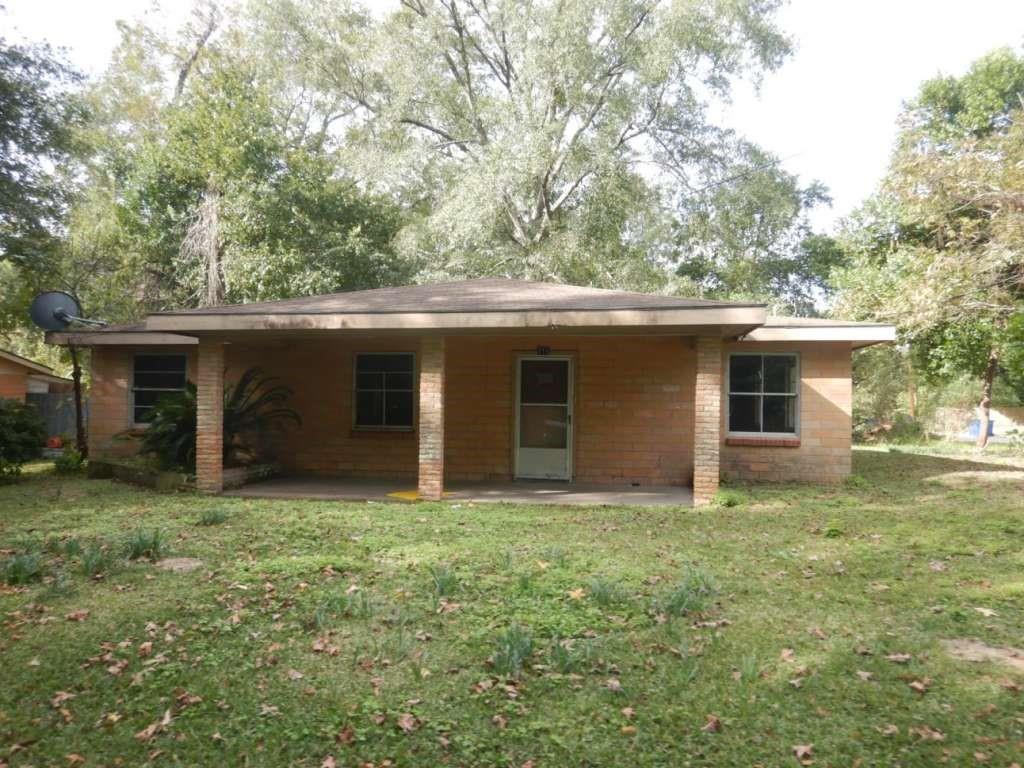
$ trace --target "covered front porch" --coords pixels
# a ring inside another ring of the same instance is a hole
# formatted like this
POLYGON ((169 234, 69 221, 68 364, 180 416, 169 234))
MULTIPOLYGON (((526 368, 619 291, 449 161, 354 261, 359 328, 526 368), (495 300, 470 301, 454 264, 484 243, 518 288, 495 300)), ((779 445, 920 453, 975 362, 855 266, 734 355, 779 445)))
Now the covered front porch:
POLYGON ((200 334, 195 354, 198 412, 196 479, 200 491, 224 492, 221 392, 242 370, 258 364, 294 389, 294 404, 304 423, 289 435, 279 457, 286 477, 231 492, 249 496, 374 500, 399 499, 490 501, 520 503, 693 505, 708 502, 718 488, 722 349, 722 336, 659 334, 580 335, 563 333, 370 335, 337 332, 308 336, 285 332, 256 339, 236 334, 200 334), (373 410, 374 387, 385 387, 385 405, 373 410), (377 373, 378 362, 402 363, 409 367, 377 373), (385 423, 362 423, 376 415, 385 423), (389 423, 391 416, 408 422, 389 423))
MULTIPOLYGON (((443 492, 443 500, 452 503, 548 504, 574 506, 693 506, 693 494, 687 486, 640 486, 520 480, 505 482, 450 482, 443 492)), ((383 502, 407 502, 417 500, 420 495, 414 484, 402 480, 343 478, 316 476, 287 476, 259 481, 224 493, 229 496, 248 498, 383 502)))

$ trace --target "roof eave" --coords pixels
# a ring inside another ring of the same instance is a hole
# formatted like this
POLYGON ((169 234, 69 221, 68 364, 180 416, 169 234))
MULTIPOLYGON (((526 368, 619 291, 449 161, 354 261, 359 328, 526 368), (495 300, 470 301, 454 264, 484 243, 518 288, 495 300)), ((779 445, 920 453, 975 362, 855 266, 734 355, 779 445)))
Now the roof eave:
POLYGON ((142 346, 159 345, 174 346, 198 344, 198 338, 191 336, 149 331, 105 331, 88 330, 84 331, 70 331, 47 332, 45 338, 46 343, 58 346, 67 346, 72 345, 85 347, 100 346, 142 346))
POLYGON ((770 327, 760 327, 747 334, 743 340, 757 342, 827 342, 850 343, 855 349, 876 344, 895 341, 896 337, 896 328, 890 325, 834 325, 836 326, 770 327))
POLYGON ((766 312, 763 306, 714 306, 710 307, 606 310, 550 310, 471 312, 349 313, 226 314, 150 315, 146 321, 146 330, 179 333, 222 331, 285 330, 368 330, 377 331, 418 330, 423 331, 579 328, 608 327, 747 325, 760 326, 766 321, 766 312))

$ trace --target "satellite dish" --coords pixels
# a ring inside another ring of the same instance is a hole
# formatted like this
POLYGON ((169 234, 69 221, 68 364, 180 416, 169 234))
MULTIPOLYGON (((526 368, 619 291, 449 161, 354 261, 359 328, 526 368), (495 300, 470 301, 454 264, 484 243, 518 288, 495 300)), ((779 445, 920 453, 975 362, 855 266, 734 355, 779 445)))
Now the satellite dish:
POLYGON ((107 324, 103 321, 93 320, 82 317, 81 305, 75 297, 69 293, 61 291, 52 291, 39 294, 32 301, 29 312, 32 320, 38 327, 48 331, 56 331, 65 330, 73 321, 90 325, 103 326, 107 324))

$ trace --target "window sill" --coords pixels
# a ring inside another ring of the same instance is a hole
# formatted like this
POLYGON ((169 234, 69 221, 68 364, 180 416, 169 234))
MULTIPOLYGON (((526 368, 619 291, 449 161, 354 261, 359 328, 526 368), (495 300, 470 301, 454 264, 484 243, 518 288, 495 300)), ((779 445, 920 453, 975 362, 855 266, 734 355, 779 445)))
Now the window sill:
POLYGON ((373 437, 387 435, 392 435, 396 437, 408 437, 415 434, 415 428, 411 427, 383 427, 361 426, 353 426, 350 431, 350 437, 356 438, 363 437, 373 437))
POLYGON ((800 437, 763 437, 741 436, 727 436, 725 442, 727 446, 748 447, 769 447, 792 448, 800 448, 800 437))

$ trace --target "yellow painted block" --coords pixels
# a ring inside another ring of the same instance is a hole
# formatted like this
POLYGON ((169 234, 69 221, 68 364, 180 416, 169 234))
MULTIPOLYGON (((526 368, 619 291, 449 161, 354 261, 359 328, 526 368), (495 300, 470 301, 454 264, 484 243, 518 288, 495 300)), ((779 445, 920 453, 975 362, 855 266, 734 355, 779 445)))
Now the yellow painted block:
MULTIPOLYGON (((389 497, 399 499, 406 501, 418 501, 420 498, 418 490, 413 490, 392 492, 387 494, 389 497)), ((449 492, 443 492, 443 497, 449 497, 453 494, 449 492)))

